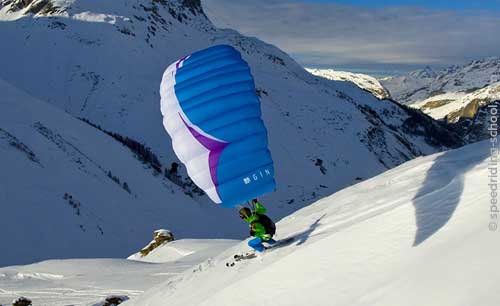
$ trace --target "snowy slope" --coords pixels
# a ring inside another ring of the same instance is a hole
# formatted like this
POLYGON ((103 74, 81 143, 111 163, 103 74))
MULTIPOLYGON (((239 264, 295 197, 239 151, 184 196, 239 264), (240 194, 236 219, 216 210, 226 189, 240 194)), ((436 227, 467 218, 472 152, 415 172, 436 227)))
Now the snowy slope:
POLYGON ((381 80, 382 85, 388 89, 394 99, 401 103, 420 109, 435 119, 445 119, 451 123, 455 123, 461 118, 473 118, 478 108, 494 101, 500 100, 500 58, 489 58, 475 61, 462 66, 453 66, 440 71, 435 71, 428 67, 403 76, 392 77, 381 80))
POLYGON ((13 299, 24 296, 32 300, 35 306, 83 305, 88 306, 98 306, 97 302, 110 295, 126 296, 130 298, 138 295, 152 287, 156 284, 173 278, 187 269, 200 263, 234 245, 236 241, 224 240, 177 240, 174 245, 163 246, 161 253, 177 253, 189 251, 182 256, 177 256, 174 260, 165 258, 158 264, 151 264, 147 262, 134 261, 122 259, 83 259, 51 260, 24 266, 15 266, 0 268, 0 305, 8 305, 13 299))
MULTIPOLYGON (((199 1, 164 0, 93 1, 87 0, 13 1, 2 0, 3 6, 0 10, 0 57, 2 61, 0 77, 33 96, 49 103, 77 117, 86 118, 108 130, 134 139, 147 145, 158 156, 164 167, 177 160, 169 144, 170 140, 163 128, 159 108, 159 85, 163 71, 170 63, 187 54, 212 45, 226 43, 237 47, 249 63, 256 80, 257 91, 262 101, 263 118, 269 131, 270 145, 277 175, 278 191, 263 198, 273 216, 282 217, 322 197, 361 180, 371 177, 417 156, 460 145, 461 141, 446 129, 423 116, 387 100, 381 101, 352 84, 321 79, 309 74, 282 51, 257 39, 245 37, 234 31, 215 28, 203 13, 199 1)), ((197 198, 208 205, 208 198, 197 198)), ((185 204, 192 203, 187 196, 185 204)))
POLYGON ((357 85, 357 86, 370 92, 380 99, 385 99, 390 98, 390 94, 380 83, 377 79, 371 76, 364 74, 333 70, 334 69, 312 69, 306 68, 306 70, 312 74, 332 80, 345 81, 351 82, 357 85))
POLYGON ((500 297, 496 282, 500 277, 500 268, 495 264, 500 248, 500 237, 498 232, 488 230, 489 224, 499 219, 490 219, 488 181, 489 142, 481 142, 463 148, 413 160, 374 178, 343 190, 319 201, 281 220, 277 225, 279 238, 295 237, 295 243, 268 252, 257 258, 238 263, 233 267, 226 267, 225 263, 233 254, 246 251, 248 247, 242 243, 201 265, 199 269, 184 272, 173 281, 166 282, 123 304, 146 306, 167 304, 172 306, 229 305, 350 305, 405 305, 409 306, 432 305, 470 306, 475 305, 496 306, 500 297))
POLYGON ((204 261, 200 258, 207 258, 214 255, 217 255, 217 251, 221 252, 240 241, 235 240, 211 239, 181 239, 166 243, 158 247, 145 256, 143 256, 138 252, 131 255, 126 259, 137 261, 155 263, 159 263, 174 262, 183 259, 183 260, 195 258, 199 261, 204 261))
POLYGON ((172 230, 177 237, 243 237, 245 232, 234 212, 196 201, 185 195, 183 190, 161 176, 155 175, 152 169, 138 160, 130 150, 111 137, 52 106, 35 99, 0 80, 0 169, 0 235, 1 239, 0 266, 32 262, 50 258, 87 257, 124 257, 142 248, 150 239, 153 230, 166 227, 172 230), (119 182, 108 176, 109 171, 119 182), (129 191, 123 186, 125 182, 129 191))

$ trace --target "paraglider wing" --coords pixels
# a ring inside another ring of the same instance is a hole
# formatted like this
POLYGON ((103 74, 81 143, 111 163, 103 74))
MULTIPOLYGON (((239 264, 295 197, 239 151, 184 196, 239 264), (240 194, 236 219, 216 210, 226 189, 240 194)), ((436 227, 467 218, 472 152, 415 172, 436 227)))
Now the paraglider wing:
POLYGON ((160 89, 163 124, 172 139, 173 149, 182 163, 186 165, 188 174, 195 184, 206 192, 213 201, 227 207, 235 206, 269 192, 274 191, 275 187, 273 162, 268 147, 267 132, 261 117, 260 102, 255 92, 255 84, 248 65, 237 50, 227 45, 219 45, 202 50, 180 59, 169 66, 164 73, 160 89))

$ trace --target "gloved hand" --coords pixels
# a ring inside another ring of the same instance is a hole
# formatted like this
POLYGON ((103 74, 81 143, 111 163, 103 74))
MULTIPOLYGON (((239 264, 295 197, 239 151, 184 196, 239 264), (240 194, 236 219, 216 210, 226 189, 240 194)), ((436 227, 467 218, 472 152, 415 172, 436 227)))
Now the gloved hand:
POLYGON ((270 238, 271 240, 271 235, 270 234, 266 234, 262 236, 262 239, 265 241, 269 240, 270 238))
POLYGON ((256 223, 252 222, 250 225, 250 229, 253 231, 255 231, 257 226, 256 223))

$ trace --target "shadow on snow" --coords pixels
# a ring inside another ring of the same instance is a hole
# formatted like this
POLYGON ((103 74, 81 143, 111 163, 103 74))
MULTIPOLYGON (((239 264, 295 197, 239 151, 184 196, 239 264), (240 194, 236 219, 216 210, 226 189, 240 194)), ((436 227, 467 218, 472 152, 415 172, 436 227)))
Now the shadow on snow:
POLYGON ((433 164, 427 172, 425 180, 413 200, 415 211, 417 230, 413 246, 417 246, 441 229, 450 220, 458 205, 464 189, 464 174, 471 169, 486 159, 489 155, 489 151, 485 149, 483 150, 477 150, 474 154, 463 159, 452 158, 457 155, 450 153, 454 151, 446 152, 434 160, 433 164))

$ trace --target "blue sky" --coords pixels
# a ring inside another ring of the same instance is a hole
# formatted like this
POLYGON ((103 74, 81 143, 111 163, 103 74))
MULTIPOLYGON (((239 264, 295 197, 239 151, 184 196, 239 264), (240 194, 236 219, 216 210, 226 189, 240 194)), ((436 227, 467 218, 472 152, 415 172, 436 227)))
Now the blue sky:
POLYGON ((454 0, 415 1, 319 0, 202 0, 205 12, 216 26, 234 29, 246 35, 256 37, 281 48, 306 67, 330 68, 347 70, 387 72, 391 74, 413 70, 428 66, 440 68, 487 57, 500 57, 500 0, 454 0))
POLYGON ((408 6, 423 7, 433 9, 443 9, 466 10, 500 10, 500 1, 494 0, 423 0, 419 1, 409 0, 387 0, 383 1, 363 0, 293 0, 297 2, 322 3, 334 3, 348 5, 353 5, 367 7, 376 7, 399 6, 408 6))

